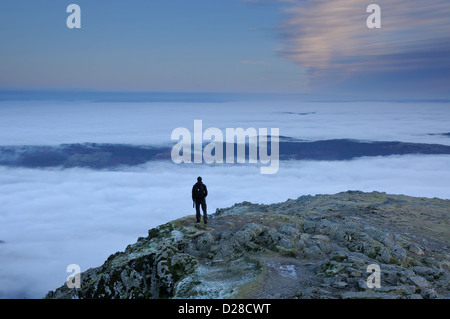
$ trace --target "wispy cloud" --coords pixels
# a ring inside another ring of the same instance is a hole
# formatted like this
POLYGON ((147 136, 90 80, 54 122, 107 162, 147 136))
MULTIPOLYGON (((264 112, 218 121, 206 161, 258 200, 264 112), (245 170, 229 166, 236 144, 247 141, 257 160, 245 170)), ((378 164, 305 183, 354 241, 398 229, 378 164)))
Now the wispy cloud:
POLYGON ((357 0, 336 0, 331 2, 324 0, 305 1, 297 1, 285 8, 287 17, 280 29, 284 43, 279 49, 280 55, 297 63, 307 69, 311 80, 324 77, 338 77, 342 79, 363 73, 374 72, 387 72, 424 69, 439 67, 450 67, 449 57, 450 49, 450 3, 446 0, 432 0, 428 1, 412 0, 406 3, 398 0, 385 1, 381 0, 375 1, 381 8, 381 18, 382 24, 380 29, 369 29, 366 24, 366 20, 370 13, 366 13, 368 2, 357 0))

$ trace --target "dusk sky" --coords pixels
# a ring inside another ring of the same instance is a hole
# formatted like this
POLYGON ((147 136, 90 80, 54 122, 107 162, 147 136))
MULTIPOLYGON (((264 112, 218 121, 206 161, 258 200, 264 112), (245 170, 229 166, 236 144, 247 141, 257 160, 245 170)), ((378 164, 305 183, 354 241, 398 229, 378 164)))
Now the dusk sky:
POLYGON ((345 98, 450 99, 450 4, 448 0, 373 1, 354 0, 316 1, 274 0, 178 0, 156 1, 131 0, 123 1, 76 0, 72 1, 50 0, 1 0, 0 5, 0 89, 77 89, 119 91, 294 93, 337 96, 345 98), (69 29, 66 24, 67 6, 76 2, 81 8, 81 29, 69 29), (381 9, 381 29, 368 29, 366 7, 371 3, 377 3, 381 9))

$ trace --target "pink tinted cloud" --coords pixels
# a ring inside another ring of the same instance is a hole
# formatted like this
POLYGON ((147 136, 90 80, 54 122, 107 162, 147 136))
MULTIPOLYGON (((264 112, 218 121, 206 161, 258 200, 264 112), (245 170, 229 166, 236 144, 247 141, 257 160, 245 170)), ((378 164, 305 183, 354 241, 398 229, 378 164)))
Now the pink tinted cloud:
POLYGON ((427 1, 413 0, 407 2, 398 0, 375 0, 371 2, 358 0, 337 0, 333 1, 319 0, 296 1, 285 9, 287 18, 281 27, 284 43, 279 49, 279 54, 307 68, 312 78, 324 75, 350 74, 362 71, 389 71, 408 68, 422 67, 428 63, 437 63, 438 61, 424 59, 424 51, 447 46, 450 38, 450 2, 446 0, 431 0, 427 1), (365 11, 369 3, 377 3, 381 8, 381 29, 369 29, 365 21, 370 14, 365 11), (414 57, 414 52, 420 52, 420 57, 414 57), (407 56, 408 61, 400 57, 407 56), (379 58, 385 55, 386 59, 379 58))

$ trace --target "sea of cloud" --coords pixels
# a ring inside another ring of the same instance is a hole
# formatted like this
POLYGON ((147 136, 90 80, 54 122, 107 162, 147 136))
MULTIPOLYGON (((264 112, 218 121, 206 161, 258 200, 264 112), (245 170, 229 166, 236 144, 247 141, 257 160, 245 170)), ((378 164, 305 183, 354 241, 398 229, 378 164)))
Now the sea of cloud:
MULTIPOLYGON (((273 175, 261 175, 258 167, 246 165, 175 164, 171 162, 151 162, 141 166, 110 170, 70 169, 31 169, 0 167, 0 298, 42 298, 46 292, 63 284, 68 276, 65 268, 70 264, 79 264, 82 270, 101 265, 110 254, 122 250, 141 236, 146 236, 148 229, 177 218, 194 213, 190 196, 191 186, 200 174, 209 188, 208 211, 213 214, 217 208, 228 207, 238 202, 271 203, 310 194, 331 194, 348 190, 377 191, 415 196, 450 198, 450 155, 408 155, 403 156, 368 157, 345 161, 281 161, 278 173, 273 175)), ((389 140, 449 144, 449 138, 441 135, 429 135, 448 132, 449 115, 448 104, 364 103, 307 103, 297 105, 291 102, 250 103, 186 104, 174 103, 158 104, 136 103, 128 106, 123 103, 53 102, 0 102, 0 145, 44 145, 65 143, 92 142, 146 144, 169 143, 171 131, 177 127, 192 128, 194 119, 202 119, 205 126, 224 127, 279 127, 281 135, 310 140, 337 138, 348 138, 370 140, 389 140)))
POLYGON ((203 120, 203 128, 216 127, 221 129, 243 127, 267 128, 276 127, 280 129, 280 134, 305 140, 349 139, 434 143, 450 145, 450 138, 432 134, 449 133, 450 112, 448 103, 410 103, 374 102, 297 102, 289 100, 278 101, 258 101, 215 103, 143 103, 126 103, 59 101, 0 101, 0 145, 56 145, 66 143, 98 142, 102 143, 153 144, 169 144, 172 130, 180 126, 193 130, 195 119, 203 120))

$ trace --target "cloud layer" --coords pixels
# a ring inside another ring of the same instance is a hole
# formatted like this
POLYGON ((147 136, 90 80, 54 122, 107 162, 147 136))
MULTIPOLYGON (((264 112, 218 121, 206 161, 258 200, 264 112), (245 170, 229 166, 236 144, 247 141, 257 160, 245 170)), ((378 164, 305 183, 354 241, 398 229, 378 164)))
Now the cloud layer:
POLYGON ((328 103, 313 102, 283 101, 264 101, 206 103, 144 102, 140 103, 120 102, 115 103, 103 102, 99 103, 72 101, 0 101, 0 145, 53 145, 77 143, 117 143, 147 145, 168 145, 172 143, 170 138, 173 130, 178 127, 184 127, 192 131, 195 119, 203 120, 203 128, 216 127, 222 130, 226 128, 279 128, 281 135, 309 141, 332 139, 351 139, 377 141, 397 141, 419 143, 432 143, 450 145, 450 138, 439 135, 429 135, 449 132, 450 115, 447 103, 342 102, 328 103))
MULTIPOLYGON (((334 193, 349 190, 376 191, 417 196, 450 198, 450 157, 446 155, 406 155, 363 158, 347 161, 281 161, 278 173, 273 175, 261 175, 258 167, 246 165, 177 165, 170 162, 154 161, 140 166, 108 170, 72 169, 28 169, 0 167, 0 298, 41 298, 47 291, 63 284, 67 277, 66 268, 68 264, 79 264, 82 270, 101 265, 109 255, 121 250, 141 236, 146 236, 148 229, 173 219, 194 213, 189 190, 200 174, 209 188, 208 213, 244 201, 263 203, 277 202, 307 194, 334 193)), ((407 142, 424 142, 450 145, 448 104, 433 103, 301 103, 292 101, 212 103, 111 103, 23 101, 21 102, 0 102, 0 145, 48 145, 86 142, 144 144, 165 144, 169 142, 172 130, 180 126, 193 130, 193 119, 202 119, 205 127, 280 128, 280 134, 304 140, 320 140, 332 138, 345 138, 365 140, 397 140, 407 142)))
POLYGON ((237 202, 274 203, 308 194, 331 194, 346 190, 381 191, 418 196, 450 198, 450 157, 441 155, 410 155, 402 156, 364 158, 350 161, 334 162, 299 161, 281 162, 279 172, 274 175, 260 175, 257 167, 239 166, 178 165, 169 163, 152 163, 144 166, 116 171, 99 171, 82 169, 42 170, 0 168, 1 183, 0 188, 0 236, 4 243, 0 244, 0 298, 41 298, 47 291, 63 284, 67 277, 66 266, 73 263, 80 265, 83 270, 101 265, 108 256, 136 241, 138 237, 147 235, 147 230, 170 220, 194 213, 190 197, 190 189, 197 176, 201 175, 208 187, 210 193, 207 199, 209 213, 214 213, 217 208, 229 207, 237 202))

